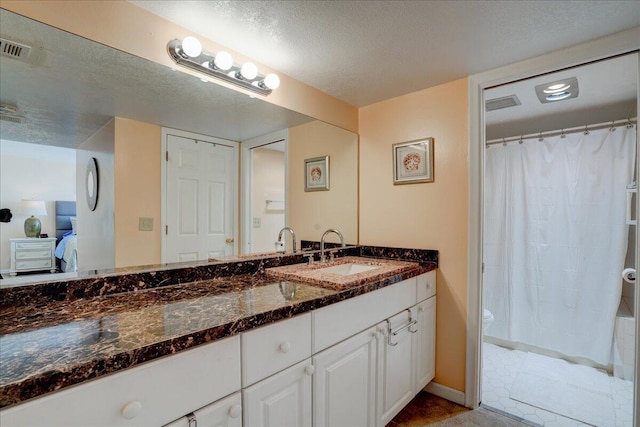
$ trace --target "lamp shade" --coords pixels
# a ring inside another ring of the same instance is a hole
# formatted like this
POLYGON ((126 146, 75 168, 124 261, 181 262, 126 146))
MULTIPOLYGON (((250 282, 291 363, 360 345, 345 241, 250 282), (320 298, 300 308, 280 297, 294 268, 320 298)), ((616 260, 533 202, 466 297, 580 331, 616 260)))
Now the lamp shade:
POLYGON ((21 205, 20 214, 27 216, 46 216, 47 214, 46 206, 44 201, 25 200, 21 201, 21 205))

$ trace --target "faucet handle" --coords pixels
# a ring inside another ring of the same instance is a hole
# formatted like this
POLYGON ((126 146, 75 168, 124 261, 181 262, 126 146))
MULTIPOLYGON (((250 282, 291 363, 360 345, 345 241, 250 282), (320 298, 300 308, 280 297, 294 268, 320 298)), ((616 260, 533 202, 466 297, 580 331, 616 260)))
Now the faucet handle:
POLYGON ((308 265, 310 266, 314 265, 314 254, 309 254, 309 255, 304 256, 308 258, 308 265))
POLYGON ((330 263, 334 261, 335 257, 335 252, 333 251, 329 251, 329 261, 330 263))

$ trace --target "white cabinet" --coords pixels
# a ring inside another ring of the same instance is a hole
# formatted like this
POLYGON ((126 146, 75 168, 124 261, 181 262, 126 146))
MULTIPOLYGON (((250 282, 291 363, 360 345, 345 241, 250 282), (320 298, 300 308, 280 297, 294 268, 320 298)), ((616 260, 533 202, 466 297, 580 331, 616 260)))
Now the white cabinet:
POLYGON ((241 335, 242 351, 242 380, 243 388, 307 358, 311 357, 311 313, 307 313, 251 330, 241 335))
POLYGON ((192 413, 164 426, 165 427, 192 427, 196 426, 203 427, 242 427, 242 418, 241 393, 237 392, 232 395, 197 410, 192 413))
POLYGON ((416 394, 430 382, 435 377, 435 355, 436 297, 434 296, 417 305, 416 313, 418 325, 416 352, 416 374, 415 372, 416 386, 414 392, 416 394))
POLYGON ((381 425, 386 425, 414 397, 415 383, 415 371, 418 325, 415 317, 416 307, 402 312, 380 324, 378 328, 384 332, 384 337, 379 346, 379 370, 380 376, 379 389, 379 404, 381 425))
POLYGON ((18 272, 30 272, 48 270, 52 273, 56 273, 55 257, 54 255, 56 238, 14 238, 10 240, 10 248, 11 258, 9 274, 14 277, 18 272))
POLYGON ((77 426, 81 427, 156 426, 163 425, 240 389, 240 339, 236 336, 211 343, 129 369, 74 387, 68 388, 2 411, 0 415, 0 426, 5 427, 38 427, 77 426))
POLYGON ((376 402, 377 366, 377 343, 379 335, 373 327, 313 356, 313 363, 316 369, 314 380, 314 427, 328 426, 337 427, 365 427, 377 425, 376 402))
POLYGON ((336 343, 352 336, 405 309, 416 304, 416 278, 414 277, 369 293, 318 309, 313 311, 313 352, 316 353, 336 343))
POLYGON ((248 427, 310 427, 312 423, 312 377, 314 369, 310 358, 251 386, 242 391, 243 405, 243 415, 244 425, 248 427))

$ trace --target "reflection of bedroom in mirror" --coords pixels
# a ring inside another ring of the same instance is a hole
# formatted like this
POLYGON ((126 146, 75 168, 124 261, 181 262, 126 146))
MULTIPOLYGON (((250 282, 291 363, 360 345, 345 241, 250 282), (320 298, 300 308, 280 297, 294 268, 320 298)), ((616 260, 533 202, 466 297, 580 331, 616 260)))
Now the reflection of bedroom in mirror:
POLYGON ((4 284, 23 282, 36 274, 50 274, 51 270, 74 272, 77 265, 73 243, 68 246, 66 258, 69 262, 63 261, 64 250, 58 249, 64 232, 71 229, 70 217, 75 217, 76 179, 76 149, 51 146, 7 140, 3 138, 0 142, 0 204, 14 212, 10 222, 1 224, 2 246, 0 250, 0 270, 4 284), (11 239, 25 239, 24 224, 26 217, 21 209, 21 201, 27 198, 45 201, 46 214, 37 215, 41 223, 41 234, 55 239, 55 245, 51 249, 44 239, 30 238, 26 241, 19 241, 17 249, 39 243, 44 244, 42 248, 36 247, 22 254, 18 253, 16 262, 11 267, 11 256, 16 256, 15 251, 7 242, 11 239), (73 206, 60 207, 57 201, 70 201, 73 206), (66 215, 66 221, 59 222, 58 217, 60 213, 66 215), (56 256, 52 263, 50 252, 53 248, 56 256), (58 233, 58 225, 66 227, 58 233))

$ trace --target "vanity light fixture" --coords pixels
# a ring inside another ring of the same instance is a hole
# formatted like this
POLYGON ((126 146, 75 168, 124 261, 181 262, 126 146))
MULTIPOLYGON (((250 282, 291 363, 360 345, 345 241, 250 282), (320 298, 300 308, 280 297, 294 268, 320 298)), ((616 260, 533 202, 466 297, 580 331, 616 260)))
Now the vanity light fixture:
POLYGON ((227 52, 223 51, 213 54, 203 51, 201 44, 195 37, 190 36, 180 40, 176 39, 169 42, 167 48, 169 56, 178 64, 210 76, 215 77, 265 96, 269 94, 280 86, 280 79, 276 74, 270 73, 265 76, 259 74, 256 65, 251 62, 247 62, 239 66, 234 64, 232 56, 227 52))
POLYGON ((548 103, 577 97, 579 93, 577 77, 569 78, 549 83, 547 83, 535 86, 536 93, 541 103, 548 103))

